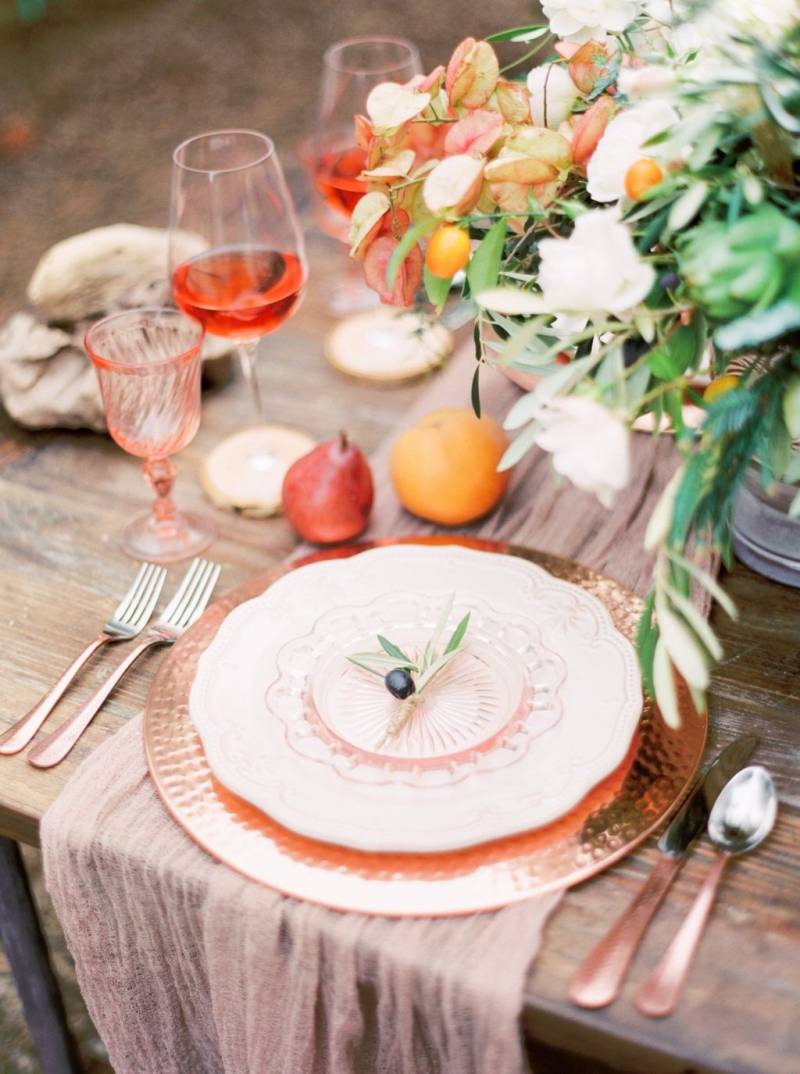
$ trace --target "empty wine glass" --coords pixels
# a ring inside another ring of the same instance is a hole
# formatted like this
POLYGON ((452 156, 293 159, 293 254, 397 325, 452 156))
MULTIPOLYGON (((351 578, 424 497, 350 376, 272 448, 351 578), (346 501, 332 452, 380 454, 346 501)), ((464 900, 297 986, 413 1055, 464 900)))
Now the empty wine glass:
POLYGON ((187 445, 194 437, 200 422, 201 349, 204 333, 202 324, 177 310, 153 308, 119 312, 93 324, 85 335, 85 347, 97 373, 110 436, 127 452, 145 460, 143 471, 155 495, 152 511, 132 519, 121 533, 123 550, 134 558, 167 563, 197 554, 211 543, 215 535, 211 523, 201 516, 177 511, 171 497, 176 471, 169 457, 187 445))
POLYGON ((257 447, 245 459, 256 479, 278 464, 283 448, 281 434, 267 425, 255 367, 259 338, 277 329, 299 306, 308 273, 303 237, 273 142, 267 135, 251 130, 219 130, 190 138, 175 149, 173 156, 169 257, 174 300, 183 311, 201 321, 208 333, 234 341, 253 397, 258 423, 257 447))
MULTIPOLYGON (((417 47, 403 38, 381 35, 348 38, 331 45, 324 54, 316 134, 311 143, 308 165, 312 172, 316 196, 316 218, 322 230, 343 242, 347 241, 349 221, 355 207, 368 185, 358 177, 366 165, 366 151, 355 144, 354 120, 355 114, 365 114, 367 96, 376 85, 389 81, 404 83, 423 71, 417 47)), ((330 294, 330 305, 335 312, 344 313, 376 303, 375 295, 364 286, 360 268, 348 260, 346 273, 330 294)))

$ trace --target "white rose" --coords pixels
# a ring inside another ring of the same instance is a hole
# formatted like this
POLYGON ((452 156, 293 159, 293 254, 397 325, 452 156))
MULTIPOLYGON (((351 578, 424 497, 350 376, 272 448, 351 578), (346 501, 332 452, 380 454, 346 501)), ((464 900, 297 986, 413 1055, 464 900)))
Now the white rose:
POLYGON ((640 157, 657 155, 657 146, 645 148, 644 143, 659 132, 671 128, 678 120, 677 112, 665 101, 654 98, 621 113, 609 123, 588 163, 587 172, 588 180, 587 189, 591 197, 597 202, 608 202, 617 200, 625 194, 625 176, 631 165, 640 157))
POLYGON ((527 86, 531 95, 530 106, 531 119, 535 126, 556 129, 568 118, 579 95, 579 91, 572 80, 565 66, 557 63, 549 63, 531 70, 527 79, 527 86))
POLYGON ((603 41, 609 32, 622 32, 640 14, 641 4, 632 0, 543 0, 542 10, 549 23, 550 29, 557 37, 577 42, 592 40, 603 41))
POLYGON ((655 280, 655 270, 638 255, 627 227, 620 222, 614 210, 593 210, 579 217, 569 238, 542 240, 539 245, 540 258, 539 283, 542 291, 541 304, 549 312, 560 314, 623 314, 644 300, 655 280))
POLYGON ((653 64, 637 68, 627 67, 620 70, 618 80, 618 86, 621 92, 631 99, 636 99, 656 97, 668 93, 674 88, 676 80, 676 72, 674 68, 664 65, 657 65, 653 64))
POLYGON ((560 396, 549 401, 536 416, 543 427, 536 437, 536 445, 551 454, 554 469, 567 478, 577 487, 595 494, 603 506, 610 507, 617 492, 627 485, 630 475, 628 431, 622 422, 604 406, 592 399, 580 396, 560 396))

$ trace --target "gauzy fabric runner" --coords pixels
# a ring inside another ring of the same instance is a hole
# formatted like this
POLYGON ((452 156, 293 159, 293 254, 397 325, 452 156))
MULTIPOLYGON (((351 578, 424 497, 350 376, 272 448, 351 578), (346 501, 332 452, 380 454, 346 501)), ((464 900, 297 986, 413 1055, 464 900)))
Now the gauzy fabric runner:
MULTIPOLYGON (((42 821, 42 835, 46 880, 76 964, 80 986, 117 1074, 520 1074, 527 1069, 518 1022, 527 970, 538 949, 544 923, 561 896, 550 895, 496 912, 451 919, 395 921, 329 910, 286 897, 239 876, 195 846, 166 813, 147 774, 139 716, 86 760, 42 821)), ((526 544, 597 567, 642 594, 648 588, 650 566, 641 546, 650 511, 677 463, 670 437, 635 436, 632 481, 611 512, 568 485, 555 489, 548 460, 536 451, 517 468, 509 494, 496 512, 468 532, 526 544)), ((435 379, 406 420, 442 406, 467 406, 472 358, 463 352, 435 379)), ((369 537, 434 530, 401 511, 386 480, 386 449, 375 458, 377 500, 369 537)), ((502 417, 519 392, 501 376, 484 377, 484 411, 502 417)))

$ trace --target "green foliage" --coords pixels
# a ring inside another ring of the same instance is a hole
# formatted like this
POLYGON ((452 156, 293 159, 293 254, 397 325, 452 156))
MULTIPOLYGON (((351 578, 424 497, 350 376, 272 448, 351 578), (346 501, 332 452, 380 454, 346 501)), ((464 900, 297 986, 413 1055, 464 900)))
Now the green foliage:
POLYGON ((497 284, 503 252, 507 226, 505 217, 494 223, 472 255, 466 272, 471 294, 477 295, 497 284))
POLYGON ((426 293, 428 299, 438 312, 440 312, 448 298, 451 286, 451 280, 438 277, 432 274, 425 264, 423 272, 423 281, 426 293))

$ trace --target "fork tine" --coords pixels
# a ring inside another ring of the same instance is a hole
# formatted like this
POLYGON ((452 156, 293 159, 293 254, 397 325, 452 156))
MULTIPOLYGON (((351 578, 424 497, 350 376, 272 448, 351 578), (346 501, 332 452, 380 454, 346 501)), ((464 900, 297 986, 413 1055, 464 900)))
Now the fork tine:
POLYGON ((181 625, 184 630, 198 619, 205 609, 213 592, 220 574, 221 568, 220 564, 212 564, 212 569, 202 588, 196 595, 194 600, 186 610, 185 618, 181 625))
POLYGON ((111 617, 121 621, 126 613, 140 592, 145 583, 145 576, 147 576, 152 565, 148 563, 143 563, 140 567, 133 582, 113 613, 111 617))
POLYGON ((187 569, 181 581, 177 590, 161 614, 161 618, 165 620, 170 620, 178 607, 201 567, 204 560, 195 558, 187 569))
POLYGON ((159 569, 155 564, 149 564, 148 569, 134 601, 131 602, 125 612, 121 621, 127 623, 133 623, 138 621, 138 616, 139 610, 146 599, 154 577, 157 576, 159 569))
POLYGON ((161 592, 166 576, 166 568, 158 567, 153 573, 150 584, 139 607, 137 608, 133 625, 141 627, 150 619, 161 592))
POLYGON ((184 597, 182 602, 172 615, 171 620, 172 624, 179 627, 184 618, 187 607, 189 607, 194 599, 197 592, 201 589, 214 565, 210 561, 202 560, 202 569, 196 576, 192 585, 184 597))

